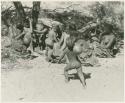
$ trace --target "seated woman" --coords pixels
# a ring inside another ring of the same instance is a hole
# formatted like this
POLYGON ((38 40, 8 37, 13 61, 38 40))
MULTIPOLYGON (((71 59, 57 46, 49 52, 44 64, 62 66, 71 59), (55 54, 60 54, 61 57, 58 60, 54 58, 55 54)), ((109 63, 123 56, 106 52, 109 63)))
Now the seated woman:
POLYGON ((116 38, 112 31, 113 27, 112 25, 108 24, 106 24, 105 27, 105 31, 101 36, 101 40, 100 38, 101 43, 101 47, 103 47, 107 52, 107 54, 108 52, 110 56, 108 57, 113 57, 114 55, 113 54, 113 50, 116 43, 116 38))
MULTIPOLYGON (((30 46, 31 42, 31 38, 32 28, 32 21, 30 19, 26 19, 28 20, 24 21, 24 25, 20 24, 21 23, 17 24, 16 28, 17 34, 17 36, 15 38, 15 42, 16 42, 18 43, 14 43, 14 45, 19 44, 18 47, 21 47, 19 46, 23 47, 24 50, 24 47, 26 52, 27 50, 30 46)), ((17 47, 16 45, 15 47, 17 47)))
POLYGON ((54 44, 58 42, 57 37, 57 35, 55 31, 56 28, 55 25, 53 25, 49 32, 45 41, 46 45, 46 53, 47 59, 46 57, 47 61, 51 61, 52 63, 53 59, 52 57, 53 55, 53 49, 54 51, 53 47, 54 49, 54 44))
POLYGON ((67 39, 70 35, 63 30, 62 29, 62 34, 60 40, 59 38, 59 42, 55 43, 54 48, 54 56, 58 56, 56 57, 60 56, 60 55, 62 52, 62 50, 63 52, 66 47, 66 41, 67 39))

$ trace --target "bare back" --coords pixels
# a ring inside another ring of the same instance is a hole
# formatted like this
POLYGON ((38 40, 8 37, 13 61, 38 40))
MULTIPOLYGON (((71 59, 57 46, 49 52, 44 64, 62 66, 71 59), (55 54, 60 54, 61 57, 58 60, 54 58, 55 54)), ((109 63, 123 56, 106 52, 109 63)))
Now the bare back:
POLYGON ((56 33, 52 30, 48 33, 48 37, 45 41, 46 45, 50 45, 53 46, 55 41, 56 41, 56 33))
POLYGON ((81 63, 79 59, 78 60, 78 55, 72 51, 71 51, 68 49, 66 49, 65 54, 67 56, 69 63, 69 64, 73 65, 77 67, 81 66, 81 63))
POLYGON ((55 40, 56 36, 56 33, 52 30, 51 30, 48 35, 48 38, 51 40, 55 40))

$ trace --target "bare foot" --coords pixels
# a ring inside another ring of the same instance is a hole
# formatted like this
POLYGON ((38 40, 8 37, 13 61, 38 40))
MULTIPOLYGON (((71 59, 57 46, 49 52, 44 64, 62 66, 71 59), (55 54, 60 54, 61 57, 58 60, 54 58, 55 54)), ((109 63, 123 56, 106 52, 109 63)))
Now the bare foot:
POLYGON ((86 84, 83 84, 82 82, 83 89, 86 89, 86 84))
POLYGON ((69 78, 65 78, 65 82, 67 83, 71 80, 69 78))

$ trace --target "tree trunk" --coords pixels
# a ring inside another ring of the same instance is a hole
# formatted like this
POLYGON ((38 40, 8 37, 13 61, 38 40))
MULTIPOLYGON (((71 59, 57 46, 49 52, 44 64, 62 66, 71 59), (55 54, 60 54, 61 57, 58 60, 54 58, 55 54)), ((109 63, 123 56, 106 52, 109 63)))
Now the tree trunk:
POLYGON ((33 23, 33 28, 37 27, 36 26, 37 21, 38 19, 40 8, 40 2, 36 1, 34 2, 33 3, 32 15, 33 23))
POLYGON ((26 20, 26 15, 21 2, 17 1, 19 2, 15 2, 15 0, 13 3, 17 11, 18 17, 19 22, 23 25, 24 23, 25 18, 26 20))

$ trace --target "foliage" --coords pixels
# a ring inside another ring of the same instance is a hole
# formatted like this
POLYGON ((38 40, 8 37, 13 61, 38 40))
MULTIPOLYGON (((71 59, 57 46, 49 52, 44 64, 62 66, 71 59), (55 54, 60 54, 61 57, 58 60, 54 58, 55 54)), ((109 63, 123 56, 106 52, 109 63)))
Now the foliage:
MULTIPOLYGON (((93 31, 98 34, 104 32, 104 23, 108 23, 114 26, 113 27, 114 34, 116 34, 117 38, 123 38, 124 34, 123 31, 124 33, 124 3, 119 1, 115 2, 110 1, 106 2, 108 1, 104 2, 95 2, 90 5, 89 5, 85 8, 90 8, 87 10, 89 10, 92 16, 86 16, 84 12, 85 12, 83 9, 82 14, 81 16, 81 10, 75 9, 78 5, 84 5, 81 3, 82 4, 78 3, 77 4, 76 6, 76 2, 69 2, 69 6, 60 10, 62 11, 60 12, 59 13, 60 9, 59 11, 60 8, 57 8, 53 10, 49 9, 40 9, 40 13, 39 17, 44 17, 53 19, 53 20, 61 22, 64 26, 65 30, 70 31, 71 31, 71 28, 75 30, 78 30, 82 28, 86 28, 87 26, 92 24, 93 26, 93 23, 98 24, 99 21, 100 23, 100 24, 94 27, 94 28, 90 26, 83 34, 89 36, 92 31, 93 33, 93 31), (74 9, 69 9, 69 8, 73 8, 74 9), (74 7, 75 5, 76 7, 74 7)), ((18 19, 17 12, 14 7, 14 5, 10 5, 12 6, 6 7, 7 8, 2 10, 2 22, 7 25, 13 24, 17 24, 18 23, 18 19)), ((27 16, 31 17, 32 13, 32 7, 24 7, 25 13, 26 11, 26 16, 27 16)), ((67 3, 68 5, 68 2, 67 3)))

